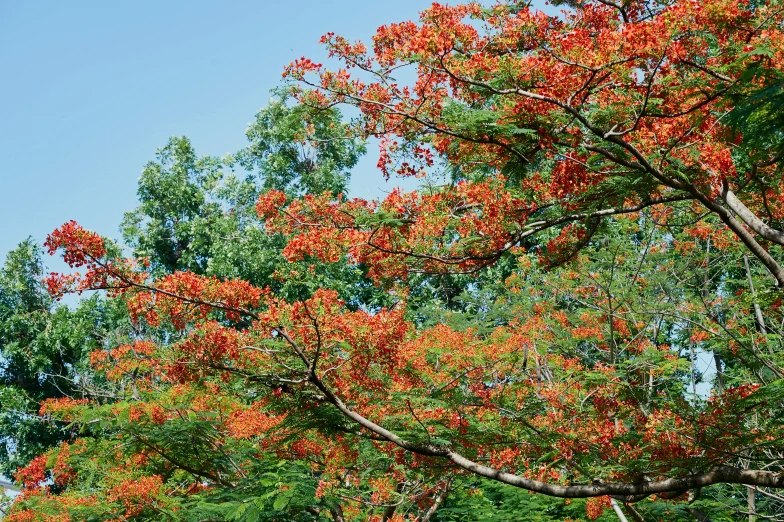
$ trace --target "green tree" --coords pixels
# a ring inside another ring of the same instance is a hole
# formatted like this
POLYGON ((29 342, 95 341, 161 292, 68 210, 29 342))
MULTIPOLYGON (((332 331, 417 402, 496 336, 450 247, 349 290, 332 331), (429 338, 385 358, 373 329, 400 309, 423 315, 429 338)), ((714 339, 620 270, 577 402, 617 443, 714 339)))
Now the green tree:
POLYGON ((255 210, 256 199, 261 191, 272 188, 286 192, 290 197, 326 193, 345 197, 351 169, 365 151, 363 142, 346 137, 347 127, 337 109, 312 113, 299 106, 291 107, 281 95, 276 95, 257 115, 247 132, 249 145, 237 153, 223 158, 198 155, 187 137, 172 138, 144 168, 138 185, 139 207, 126 214, 121 228, 124 241, 136 257, 148 258, 153 274, 162 275, 184 270, 209 276, 244 279, 260 287, 269 286, 278 294, 290 299, 304 298, 320 287, 335 288, 352 306, 377 305, 384 299, 364 276, 364 268, 341 263, 317 264, 314 279, 309 272, 314 262, 291 263, 280 255, 287 243, 282 234, 269 234, 255 210))
POLYGON ((352 136, 348 125, 342 121, 341 113, 336 109, 313 111, 300 105, 291 106, 284 92, 277 91, 266 107, 257 113, 255 119, 246 132, 249 145, 236 154, 236 158, 243 167, 256 173, 262 190, 281 190, 292 196, 298 196, 328 192, 334 196, 347 193, 351 170, 366 150, 364 142, 352 136))
POLYGON ((0 472, 11 477, 16 469, 27 465, 33 457, 62 441, 72 439, 77 433, 61 424, 53 423, 39 415, 40 403, 46 399, 62 397, 81 397, 88 393, 89 369, 87 355, 93 350, 122 340, 123 325, 128 325, 127 316, 119 303, 103 299, 97 295, 82 300, 73 308, 55 303, 42 283, 43 269, 41 249, 28 238, 9 254, 0 272, 0 440, 3 446, 0 452, 0 472))

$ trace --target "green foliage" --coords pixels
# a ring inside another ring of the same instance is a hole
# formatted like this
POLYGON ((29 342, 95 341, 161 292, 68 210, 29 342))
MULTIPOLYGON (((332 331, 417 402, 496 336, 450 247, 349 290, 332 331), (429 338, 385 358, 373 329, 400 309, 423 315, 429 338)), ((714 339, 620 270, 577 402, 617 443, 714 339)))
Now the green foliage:
MULTIPOLYGON (((456 486, 454 491, 437 511, 432 520, 436 522, 461 522, 473 520, 481 520, 491 522, 516 522, 522 520, 533 522, 587 521, 585 499, 564 500, 538 495, 503 484, 488 480, 469 481, 456 486)), ((609 508, 597 520, 601 522, 615 522, 619 519, 609 508)))
MULTIPOLYGON (((756 63, 741 74, 736 94, 732 98, 734 105, 727 119, 728 123, 743 136, 744 150, 751 153, 754 160, 764 163, 784 152, 784 73, 779 70, 756 63)), ((757 55, 768 58, 774 56, 774 51, 764 45, 759 45, 744 56, 757 55)))
POLYGON ((285 94, 279 91, 270 101, 268 106, 258 112, 255 119, 246 132, 250 144, 235 155, 237 159, 246 170, 257 172, 261 190, 280 190, 291 196, 328 192, 333 195, 343 194, 347 192, 351 170, 366 150, 364 143, 351 136, 347 125, 341 121, 341 113, 335 109, 312 111, 302 105, 288 106, 285 94))
MULTIPOLYGON (((207 269, 210 250, 217 234, 226 228, 226 216, 217 191, 218 184, 224 177, 225 162, 213 157, 198 157, 189 140, 184 138, 170 138, 167 145, 157 152, 157 161, 146 164, 139 181, 138 195, 140 204, 137 209, 126 214, 121 228, 126 242, 136 255, 149 257, 154 269, 159 273, 168 273, 175 270, 190 270, 203 274, 207 269)), ((252 187, 244 187, 231 179, 228 185, 235 190, 235 198, 252 192, 252 187)))
POLYGON ((79 397, 84 393, 83 376, 87 371, 87 354, 109 342, 116 342, 127 320, 118 302, 105 300, 96 295, 83 300, 74 308, 56 305, 47 294, 41 280, 43 273, 41 249, 28 238, 8 255, 5 265, 0 270, 0 439, 3 447, 0 451, 0 471, 8 477, 35 456, 61 441, 70 439, 74 434, 62 426, 48 422, 38 415, 39 405, 44 399, 68 396, 79 397))
POLYGON ((310 260, 292 264, 280 255, 287 242, 284 237, 267 233, 254 208, 259 193, 271 189, 284 191, 292 197, 304 194, 319 194, 326 191, 334 195, 345 193, 351 169, 366 150, 361 142, 345 138, 346 126, 340 120, 340 113, 334 110, 309 114, 301 107, 289 107, 282 95, 277 95, 266 108, 260 111, 247 133, 250 144, 238 153, 221 159, 208 156, 199 156, 187 138, 171 138, 165 147, 158 151, 156 161, 146 164, 139 182, 139 207, 127 213, 121 227, 124 240, 135 256, 149 258, 153 275, 159 276, 177 271, 186 271, 225 278, 244 279, 259 287, 270 287, 276 294, 288 299, 304 299, 319 287, 334 288, 353 307, 382 305, 388 302, 365 277, 363 268, 339 263, 314 265, 310 260), (239 165, 250 171, 243 178, 232 170, 239 165))

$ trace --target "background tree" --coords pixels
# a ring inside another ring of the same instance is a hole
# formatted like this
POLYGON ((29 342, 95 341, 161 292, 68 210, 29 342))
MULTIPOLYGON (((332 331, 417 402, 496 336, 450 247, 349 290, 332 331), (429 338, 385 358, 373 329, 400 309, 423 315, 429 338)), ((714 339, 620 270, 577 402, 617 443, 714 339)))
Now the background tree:
POLYGON ((139 180, 139 207, 127 214, 121 228, 124 240, 135 256, 148 258, 153 274, 162 275, 185 270, 202 275, 244 279, 258 286, 270 286, 277 294, 291 298, 305 298, 317 287, 335 288, 353 307, 374 302, 372 284, 364 278, 362 268, 333 263, 316 265, 317 279, 295 275, 310 270, 309 263, 292 264, 280 255, 286 244, 283 235, 267 233, 255 210, 258 193, 266 189, 284 190, 288 197, 309 194, 345 195, 351 169, 365 150, 362 140, 346 137, 347 125, 340 122, 340 113, 335 110, 321 111, 309 117, 302 107, 287 106, 284 95, 277 94, 258 114, 246 133, 249 145, 237 153, 223 158, 199 156, 187 138, 173 138, 157 154, 157 160, 146 165, 139 180))
POLYGON ((76 432, 68 427, 50 422, 39 415, 40 403, 49 398, 74 397, 82 398, 87 392, 88 354, 101 347, 120 342, 125 338, 122 326, 128 324, 127 314, 117 302, 107 301, 95 295, 83 300, 75 307, 57 306, 42 283, 43 276, 42 251, 28 238, 9 254, 0 274, 0 405, 0 437, 3 447, 0 453, 1 472, 8 477, 50 447, 75 436, 76 432))
POLYGON ((257 114, 255 120, 245 132, 250 144, 236 154, 237 161, 246 169, 255 173, 263 190, 281 190, 293 197, 327 192, 334 196, 347 194, 351 171, 359 159, 366 151, 364 142, 351 135, 338 110, 334 109, 312 112, 301 106, 290 106, 290 97, 283 91, 276 91, 269 104, 257 114))

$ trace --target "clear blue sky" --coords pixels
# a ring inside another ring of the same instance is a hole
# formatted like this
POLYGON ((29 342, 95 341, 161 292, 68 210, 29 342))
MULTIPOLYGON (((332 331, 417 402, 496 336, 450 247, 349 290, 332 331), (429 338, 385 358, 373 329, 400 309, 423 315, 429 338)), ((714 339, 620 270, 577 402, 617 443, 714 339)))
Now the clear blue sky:
MULTIPOLYGON (((283 67, 297 57, 325 58, 318 38, 328 31, 367 41, 379 25, 413 18, 430 3, 426 0, 331 0, 261 1, 229 0, 219 2, 199 0, 114 2, 81 0, 77 2, 0 2, 0 203, 0 263, 10 249, 30 234, 41 243, 46 234, 70 218, 109 237, 117 237, 123 213, 136 207, 136 182, 143 166, 172 135, 190 136, 199 153, 220 155, 237 150, 245 143, 244 130, 257 110, 267 103, 270 89, 278 85, 283 67)), ((385 185, 370 156, 353 174, 353 190, 364 195, 385 185)))

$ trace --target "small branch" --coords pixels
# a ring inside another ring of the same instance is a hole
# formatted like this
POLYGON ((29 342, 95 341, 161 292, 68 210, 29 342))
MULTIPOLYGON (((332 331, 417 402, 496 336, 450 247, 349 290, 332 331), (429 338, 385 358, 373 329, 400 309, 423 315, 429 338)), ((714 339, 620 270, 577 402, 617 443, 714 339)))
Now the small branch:
POLYGON ((620 507, 617 501, 613 498, 611 498, 610 501, 613 509, 620 520, 622 522, 628 522, 628 520, 623 512, 620 507))
POLYGON ((432 505, 428 509, 426 513, 423 516, 420 522, 428 522, 439 507, 447 497, 451 489, 452 482, 450 479, 447 483, 442 490, 436 497, 432 505))

